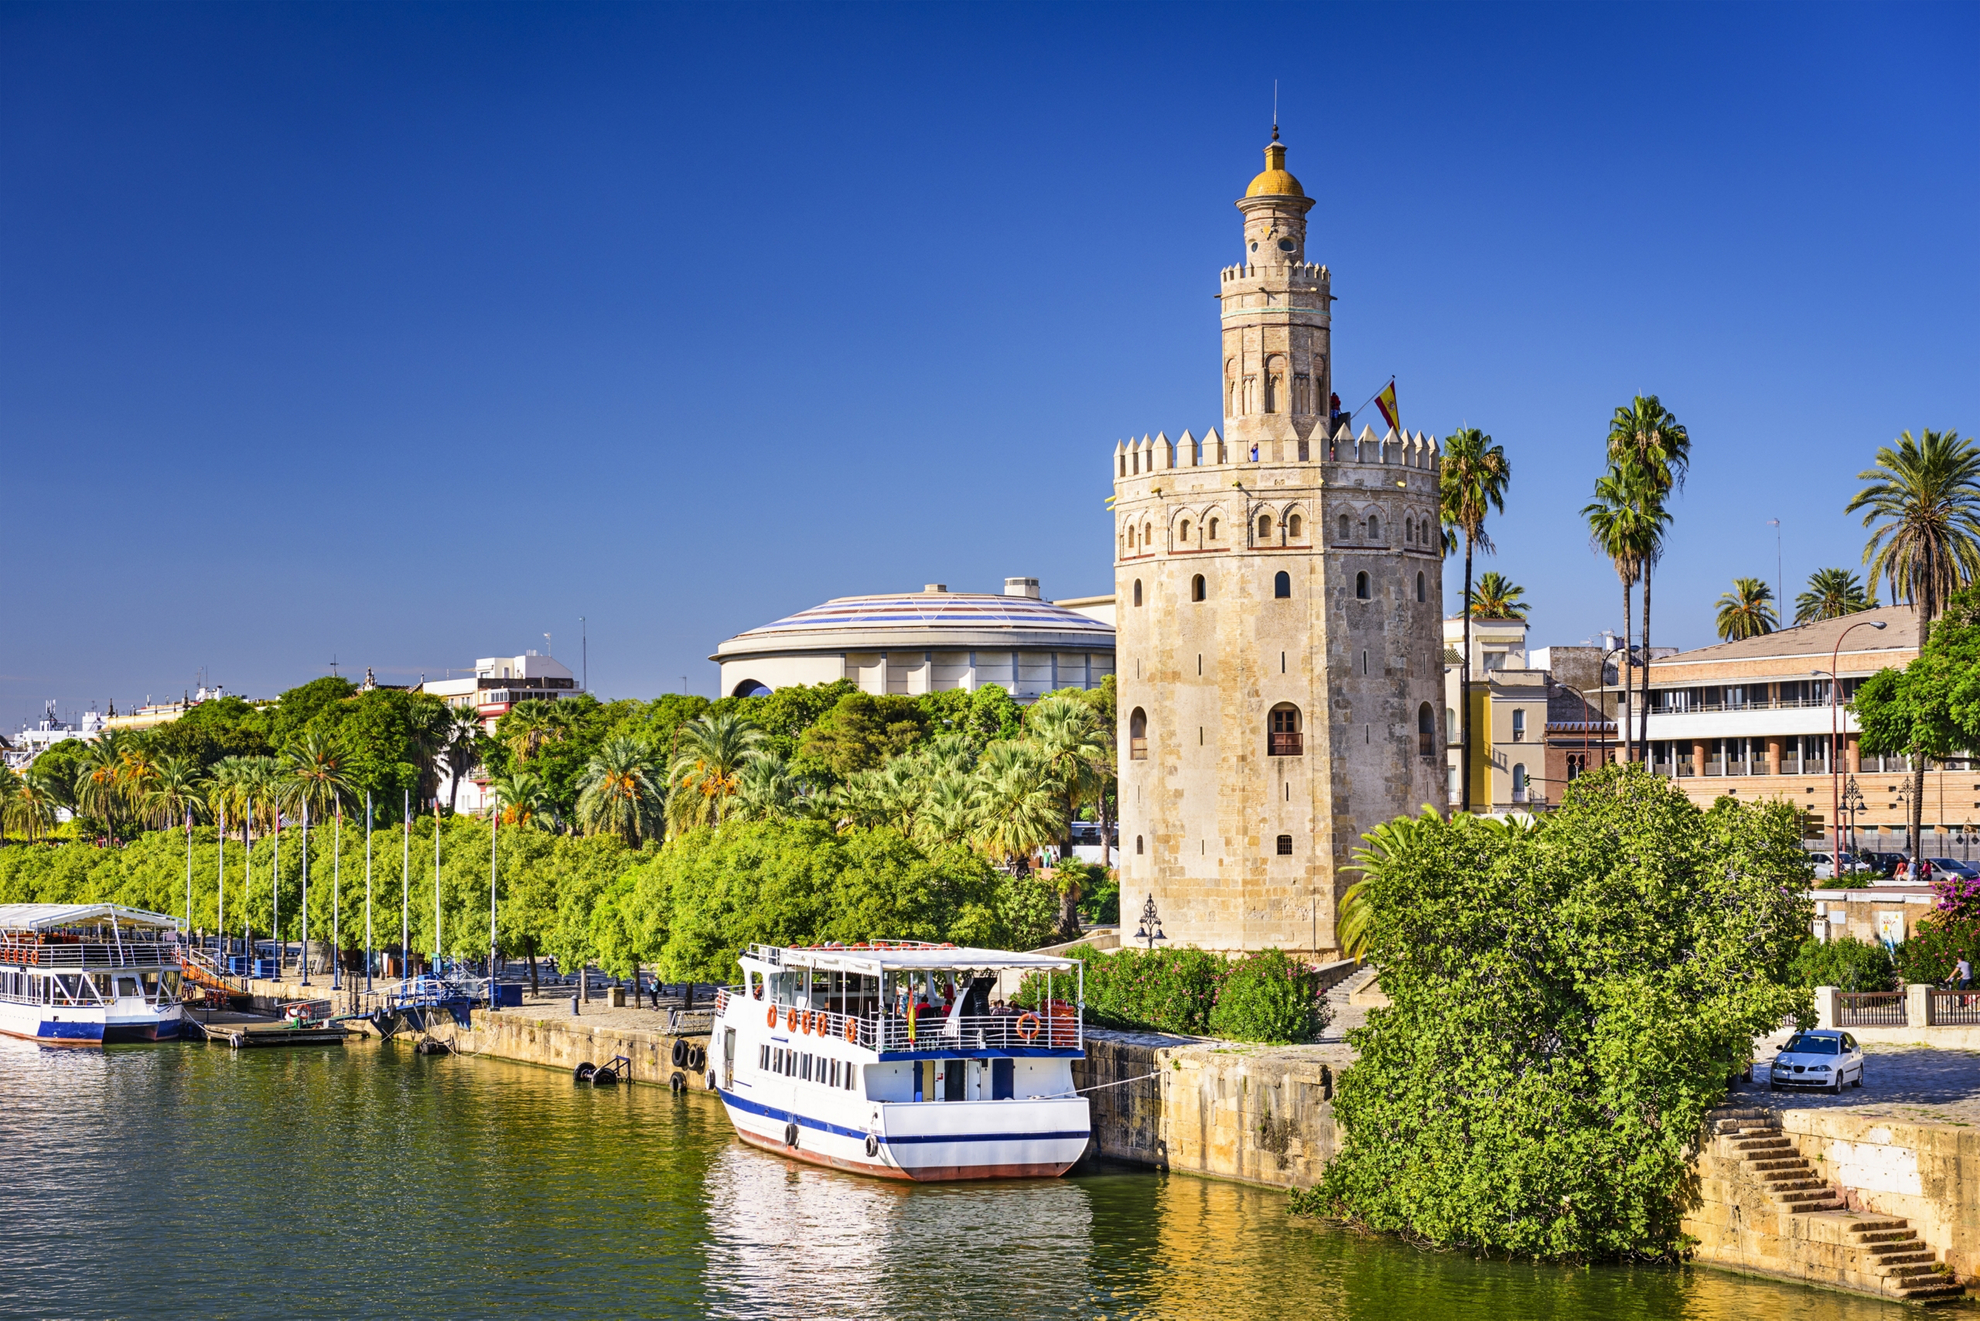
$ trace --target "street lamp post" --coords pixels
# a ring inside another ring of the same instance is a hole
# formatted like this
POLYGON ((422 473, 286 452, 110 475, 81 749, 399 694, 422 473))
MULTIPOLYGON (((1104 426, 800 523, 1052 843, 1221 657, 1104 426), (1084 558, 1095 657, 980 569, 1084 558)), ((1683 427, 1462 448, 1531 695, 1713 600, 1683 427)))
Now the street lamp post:
POLYGON ((1151 893, 1147 897, 1140 918, 1140 922, 1133 938, 1146 941, 1151 953, 1155 942, 1167 940, 1161 929, 1159 915, 1151 893))
POLYGON ((1832 723, 1830 756, 1832 787, 1832 807, 1831 822, 1834 833, 1833 858, 1840 858, 1842 838, 1840 816, 1841 801, 1838 732, 1839 693, 1840 681, 1837 675, 1841 643, 1854 628, 1866 626, 1882 631, 1886 626, 1883 620, 1862 620, 1843 628, 1832 652, 1832 665, 1829 674, 1831 686, 1831 711, 1832 723))
POLYGON ((1850 776, 1842 796, 1842 808, 1849 814, 1850 826, 1851 852, 1853 856, 1860 856, 1860 836, 1857 825, 1858 816, 1865 803, 1855 776, 1850 776))

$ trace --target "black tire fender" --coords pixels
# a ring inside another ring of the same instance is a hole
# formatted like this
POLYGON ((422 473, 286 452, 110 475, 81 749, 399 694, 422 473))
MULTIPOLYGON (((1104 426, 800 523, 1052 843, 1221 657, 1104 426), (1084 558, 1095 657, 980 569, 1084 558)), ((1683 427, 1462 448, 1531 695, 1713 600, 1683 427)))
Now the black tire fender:
POLYGON ((591 1074, 590 1082, 595 1087, 607 1087, 616 1086, 619 1080, 617 1073, 611 1069, 597 1069, 591 1074))
POLYGON ((583 1083, 590 1080, 596 1071, 596 1066, 590 1062, 582 1062, 573 1069, 573 1079, 575 1083, 583 1083))
POLYGON ((706 1052, 703 1047, 696 1045, 689 1048, 689 1067, 696 1071, 701 1071, 706 1065, 706 1052))
POLYGON ((716 1073, 710 1070, 706 1076, 706 1085, 708 1090, 712 1092, 718 1090, 716 1073))
POLYGON ((784 1137, 787 1147, 796 1148, 799 1144, 799 1127, 793 1120, 786 1124, 784 1137))
POLYGON ((669 1080, 670 1090, 678 1095, 686 1089, 686 1078, 679 1070, 673 1072, 669 1080))
POLYGON ((671 1054, 671 1063, 678 1068, 688 1063, 688 1046, 684 1039, 676 1038, 673 1044, 671 1054))
POLYGON ((865 1137, 865 1153, 870 1158, 876 1158, 880 1144, 876 1135, 870 1134, 865 1137))

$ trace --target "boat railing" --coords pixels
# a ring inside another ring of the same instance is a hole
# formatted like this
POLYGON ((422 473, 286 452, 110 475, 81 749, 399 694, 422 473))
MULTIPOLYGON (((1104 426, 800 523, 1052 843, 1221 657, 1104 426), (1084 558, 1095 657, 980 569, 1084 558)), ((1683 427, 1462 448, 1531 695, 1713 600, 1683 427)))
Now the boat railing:
POLYGON ((64 942, 0 939, 0 962, 53 968, 112 967, 173 967, 178 965, 177 946, 166 942, 146 941, 99 942, 95 941, 64 942))
MULTIPOLYGON (((1071 1006, 1060 1004, 1049 1012, 1020 1010, 982 1015, 950 1015, 938 1009, 916 1011, 911 1017, 897 1014, 852 1016, 827 1010, 807 1010, 796 1005, 778 1004, 764 1007, 765 1023, 787 1032, 845 1041, 877 1052, 1025 1049, 1079 1050, 1083 1048, 1083 1024, 1071 1006)), ((727 1007, 727 999, 718 992, 718 1013, 727 1007)))

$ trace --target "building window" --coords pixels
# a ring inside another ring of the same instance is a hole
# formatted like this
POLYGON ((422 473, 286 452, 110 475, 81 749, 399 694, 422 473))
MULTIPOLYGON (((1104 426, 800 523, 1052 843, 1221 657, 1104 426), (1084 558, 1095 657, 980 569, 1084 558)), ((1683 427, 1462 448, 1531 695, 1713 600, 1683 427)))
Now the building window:
POLYGON ((1512 741, 1523 741, 1526 733, 1526 711, 1521 708, 1515 708, 1512 712, 1512 741))
POLYGON ((1293 539, 1298 539, 1302 533, 1302 517, 1297 514, 1291 514, 1287 520, 1287 535, 1293 539))
POLYGON ((1344 513, 1339 516, 1338 522, 1339 538, 1343 540, 1351 539, 1351 525, 1349 516, 1344 513))
POLYGON ((1137 855, 1142 855, 1144 852, 1144 842, 1142 836, 1137 835, 1135 841, 1135 850, 1137 855))
POLYGON ((1413 544, 1415 539, 1415 524, 1413 518, 1406 516, 1405 525, 1405 535, 1404 539, 1406 544, 1413 544))
POLYGON ((1282 570, 1276 573, 1274 579, 1274 599, 1283 599, 1290 598, 1291 594, 1290 574, 1282 570))
POLYGON ((1142 603, 1142 585, 1141 580, 1137 579, 1133 581, 1131 597, 1133 607, 1139 607, 1142 603))
POLYGON ((1152 545, 1152 527, 1145 523, 1142 528, 1142 546, 1145 553, 1152 545))
POLYGON ((1416 598, 1419 603, 1426 602, 1426 582, 1425 575, 1419 571, 1416 578, 1416 598))
POLYGON ((1379 520, 1376 516, 1371 514, 1367 522, 1367 532, 1368 538, 1371 542, 1380 541, 1380 527, 1379 520))
POLYGON ((1522 764, 1515 764, 1512 771, 1512 800, 1516 803, 1522 803, 1528 800, 1528 783, 1526 767, 1522 764))
POLYGON ((1436 723, 1434 711, 1431 705, 1427 702, 1420 705, 1417 718, 1419 746, 1419 755, 1425 758, 1434 758, 1437 752, 1436 741, 1436 723))
POLYGON ((1270 515, 1260 515, 1258 522, 1258 535, 1261 540, 1269 539, 1271 533, 1272 521, 1270 515))
POLYGON ((1292 836, 1288 834, 1281 834, 1276 837, 1276 856, 1291 856, 1293 852, 1293 843, 1292 836))
POLYGON ((1190 590, 1190 599, 1195 602, 1200 602, 1207 599, 1207 585, 1204 575, 1199 574, 1192 576, 1190 590))
POLYGON ((1303 752, 1299 709, 1289 704, 1283 704, 1272 709, 1268 714, 1268 756, 1300 756, 1303 752))
POLYGON ((1207 539, 1213 541, 1217 539, 1219 535, 1219 531, 1220 519, 1213 517, 1208 520, 1208 526, 1207 539))
POLYGON ((1180 541, 1185 544, 1188 542, 1191 524, 1187 518, 1181 521, 1180 530, 1180 541))
POLYGON ((1145 760, 1147 756, 1147 722, 1144 710, 1137 707, 1131 713, 1129 723, 1129 756, 1131 760, 1145 760))
POLYGON ((1356 598, 1366 600, 1372 598, 1372 593, 1369 575, 1366 571, 1357 572, 1356 581, 1356 598))

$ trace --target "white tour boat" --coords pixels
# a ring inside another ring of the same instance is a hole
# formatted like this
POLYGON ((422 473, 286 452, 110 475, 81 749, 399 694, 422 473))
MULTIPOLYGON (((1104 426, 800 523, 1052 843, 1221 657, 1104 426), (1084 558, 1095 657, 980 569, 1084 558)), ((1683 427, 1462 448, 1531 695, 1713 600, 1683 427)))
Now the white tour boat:
POLYGON ((172 1040, 179 1036, 183 1022, 179 991, 182 976, 172 936, 180 926, 175 918, 112 904, 0 904, 0 1033, 53 1045, 96 1046, 108 1043, 172 1040))
POLYGON ((814 1163, 881 1176, 923 1181, 1061 1175, 1083 1155, 1090 1135, 1089 1102, 1074 1091, 1070 1061, 1083 1056, 1083 966, 1075 959, 911 942, 779 948, 753 944, 740 958, 744 982, 718 993, 708 1083, 719 1092, 739 1136, 754 1145, 814 1163), (994 1005, 996 989, 1004 973, 1040 975, 1046 994, 1032 1011, 994 1005))

